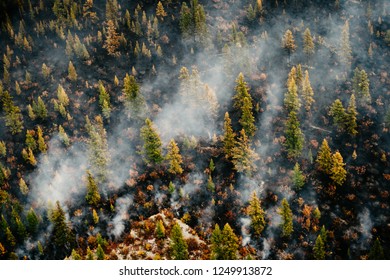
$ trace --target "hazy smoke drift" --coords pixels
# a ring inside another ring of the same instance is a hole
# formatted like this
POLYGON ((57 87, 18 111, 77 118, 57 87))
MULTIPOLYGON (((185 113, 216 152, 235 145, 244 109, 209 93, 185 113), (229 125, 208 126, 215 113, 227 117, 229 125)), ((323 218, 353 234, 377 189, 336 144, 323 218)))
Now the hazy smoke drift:
POLYGON ((119 238, 122 234, 125 228, 124 221, 129 219, 127 213, 129 209, 129 208, 133 202, 133 197, 129 195, 123 197, 122 197, 121 197, 116 200, 116 215, 112 221, 112 229, 110 230, 110 234, 114 234, 115 238, 119 238))

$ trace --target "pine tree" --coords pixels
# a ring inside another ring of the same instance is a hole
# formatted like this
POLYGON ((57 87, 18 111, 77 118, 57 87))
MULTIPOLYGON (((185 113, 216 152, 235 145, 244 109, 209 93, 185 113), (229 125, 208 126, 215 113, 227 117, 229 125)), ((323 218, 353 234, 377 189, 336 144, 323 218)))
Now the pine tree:
POLYGON ((371 97, 369 87, 369 80, 367 74, 364 69, 360 70, 358 69, 360 68, 356 68, 354 72, 354 76, 352 81, 353 89, 353 90, 355 94, 358 99, 360 105, 364 105, 372 103, 371 102, 371 97))
POLYGON ((33 115, 34 115, 42 120, 44 120, 47 118, 48 114, 48 112, 45 104, 41 97, 39 96, 36 103, 34 100, 32 104, 33 115))
POLYGON ((346 129, 349 134, 353 136, 357 134, 357 122, 356 124, 357 116, 356 103, 354 94, 352 94, 350 98, 349 105, 347 109, 346 115, 345 118, 345 123, 346 129))
POLYGON ((74 81, 78 80, 77 79, 77 75, 76 70, 72 62, 72 61, 69 62, 68 71, 68 76, 69 80, 74 81))
POLYGON ((305 103, 305 107, 306 111, 310 111, 311 106, 315 101, 313 97, 314 95, 313 89, 312 89, 309 78, 309 74, 307 70, 305 71, 305 75, 302 86, 302 96, 305 103))
POLYGON ((156 224, 155 233, 155 235, 157 239, 161 239, 165 238, 165 228, 163 223, 162 220, 158 220, 156 224))
POLYGON ((282 201, 282 206, 279 210, 282 220, 282 237, 290 237, 292 232, 293 232, 293 218, 289 203, 288 203, 287 199, 284 198, 282 201))
POLYGON ((341 40, 341 46, 340 53, 341 59, 345 65, 349 66, 351 64, 352 56, 352 51, 350 43, 350 38, 349 40, 350 35, 349 30, 349 23, 347 19, 342 29, 341 40))
POLYGON ((286 137, 285 146, 287 150, 289 159, 290 158, 294 158, 299 157, 301 153, 303 148, 304 141, 304 137, 302 132, 300 128, 300 124, 295 111, 291 111, 286 122, 286 128, 285 133, 286 137))
POLYGON ((237 251, 239 247, 238 239, 237 237, 228 223, 226 223, 222 231, 222 238, 223 252, 222 259, 225 260, 236 260, 237 258, 237 251))
POLYGON ((258 155, 255 151, 251 149, 249 141, 244 129, 242 129, 239 137, 236 142, 236 146, 232 150, 232 162, 236 171, 244 173, 248 176, 252 176, 252 175, 257 169, 255 162, 259 159, 258 155))
POLYGON ((99 203, 101 198, 100 196, 99 189, 90 171, 88 169, 87 174, 87 186, 86 184, 87 189, 87 193, 85 197, 86 200, 88 204, 89 204, 96 207, 99 203))
POLYGON ((97 248, 96 253, 97 260, 104 260, 105 258, 105 254, 103 249, 101 245, 99 244, 97 248))
POLYGON ((318 164, 319 170, 327 174, 331 174, 332 164, 332 153, 330 148, 326 139, 324 139, 318 153, 316 161, 318 164))
POLYGON ((116 30, 115 24, 114 24, 113 20, 108 20, 106 24, 107 25, 106 30, 106 38, 105 42, 103 46, 107 51, 109 55, 116 57, 120 57, 120 51, 119 53, 118 49, 120 45, 119 36, 116 30))
POLYGON ((298 95, 298 89, 296 83, 295 78, 289 78, 288 85, 287 84, 288 89, 287 93, 285 95, 284 101, 284 105, 287 111, 290 112, 294 111, 297 112, 299 111, 301 104, 298 95))
POLYGON ((110 116, 111 111, 110 104, 110 96, 108 92, 106 90, 102 82, 103 81, 99 81, 99 87, 98 85, 99 91, 99 104, 102 110, 102 114, 104 118, 108 119, 110 116))
POLYGON ((383 260, 385 259, 384 252, 383 248, 380 242, 379 238, 376 238, 373 244, 373 245, 370 250, 368 257, 371 260, 383 260))
POLYGON ((345 126, 346 119, 346 115, 345 110, 342 103, 338 98, 337 100, 335 100, 331 106, 329 111, 329 115, 333 117, 334 124, 341 130, 344 130, 345 126))
POLYGON ((240 124, 245 131, 248 137, 253 137, 255 133, 256 129, 256 127, 254 123, 255 121, 252 111, 253 107, 251 100, 246 97, 243 99, 243 103, 241 108, 242 112, 241 117, 239 121, 240 124))
POLYGON ((293 170, 292 179, 293 184, 294 188, 298 191, 304 186, 305 182, 305 177, 300 169, 300 165, 297 163, 296 163, 293 170))
POLYGON ((216 224, 211 236, 211 259, 216 260, 221 260, 223 255, 223 250, 222 237, 222 233, 218 224, 216 224))
POLYGON ((344 167, 345 166, 345 162, 344 164, 343 159, 340 153, 337 150, 332 156, 332 164, 330 177, 336 184, 341 186, 345 181, 346 179, 347 172, 344 167))
POLYGON ((29 148, 34 151, 36 150, 37 146, 36 140, 34 138, 35 133, 34 130, 27 130, 26 133, 26 138, 25 143, 27 148, 29 148))
POLYGON ((240 73, 237 78, 236 80, 235 93, 236 93, 234 97, 233 96, 234 104, 234 108, 235 108, 242 111, 242 109, 244 105, 244 99, 247 98, 250 102, 251 105, 253 101, 251 96, 249 93, 247 84, 244 77, 243 73, 240 73))
POLYGON ((47 149, 47 147, 43 137, 43 132, 41 127, 39 125, 37 128, 37 142, 39 151, 43 153, 46 153, 47 149))
POLYGON ((94 256, 89 246, 88 245, 87 250, 86 260, 94 260, 94 256))
POLYGON ((57 89, 57 98, 59 103, 66 107, 67 106, 69 105, 69 100, 68 96, 65 91, 63 87, 59 84, 58 88, 57 89))
POLYGON ((58 201, 57 201, 55 209, 52 210, 51 214, 50 219, 53 225, 53 229, 51 235, 51 242, 48 243, 48 252, 53 255, 54 259, 62 259, 66 257, 71 251, 72 245, 74 242, 74 237, 66 221, 65 213, 60 205, 58 201))
POLYGON ((162 19, 167 16, 167 14, 164 9, 163 5, 160 0, 157 5, 156 12, 156 16, 162 18, 162 19))
POLYGON ((249 203, 250 204, 248 208, 248 215, 250 216, 251 220, 251 228, 254 234, 258 236, 260 236, 266 225, 265 218, 265 213, 263 209, 261 207, 261 203, 255 192, 253 192, 249 203))
POLYGON ((122 91, 123 93, 123 97, 126 108, 131 112, 134 117, 140 116, 140 115, 145 107, 145 101, 140 91, 140 87, 136 80, 134 76, 126 74, 125 78, 124 79, 124 86, 122 91))
POLYGON ((27 214, 26 218, 27 224, 27 230, 31 236, 33 236, 37 233, 39 224, 39 219, 34 210, 31 207, 27 214))
POLYGON ((323 240, 322 241, 321 235, 318 235, 314 246, 313 249, 314 258, 317 260, 321 260, 325 259, 325 246, 323 240))
POLYGON ((72 260, 81 260, 81 256, 80 255, 76 250, 72 249, 71 256, 72 260))
POLYGON ((304 43, 303 49, 304 53, 308 56, 312 56, 310 55, 314 54, 314 45, 310 30, 309 28, 306 28, 303 35, 303 45, 304 43))
POLYGON ((99 216, 95 209, 92 210, 92 215, 93 221, 95 225, 98 224, 99 220, 99 216))
POLYGON ((8 91, 4 91, 1 96, 3 107, 4 112, 5 110, 5 124, 10 130, 10 131, 13 135, 16 134, 20 133, 23 129, 23 117, 21 113, 21 111, 19 107, 14 105, 13 100, 8 91))
POLYGON ((21 192, 23 195, 27 195, 29 192, 28 186, 27 185, 23 178, 20 178, 19 183, 19 188, 21 192))
POLYGON ((292 32, 289 30, 287 30, 284 35, 282 39, 282 47, 285 49, 289 56, 295 51, 297 47, 296 47, 294 38, 292 32))
POLYGON ((63 127, 60 125, 58 129, 59 129, 59 137, 64 145, 67 147, 70 145, 70 141, 68 136, 65 131, 63 127))
POLYGON ((170 236, 171 242, 171 247, 170 245, 171 251, 171 255, 172 259, 177 260, 187 260, 188 258, 188 247, 183 237, 181 228, 179 224, 177 223, 176 222, 172 228, 170 236))
POLYGON ((171 139, 168 146, 168 150, 166 158, 169 162, 169 167, 168 171, 172 174, 178 174, 180 175, 183 171, 182 166, 181 168, 182 161, 183 163, 182 158, 180 154, 179 148, 176 143, 174 139, 171 139))
POLYGON ((144 160, 147 163, 153 163, 158 164, 162 162, 163 161, 162 150, 162 145, 161 140, 151 120, 147 118, 145 121, 145 124, 141 129, 140 135, 144 143, 141 153, 143 154, 144 160))
POLYGON ((224 133, 223 138, 223 146, 226 159, 227 158, 231 158, 233 154, 233 148, 234 148, 236 144, 235 139, 235 134, 232 128, 231 121, 230 117, 228 112, 225 113, 224 121, 224 125, 223 129, 224 133))

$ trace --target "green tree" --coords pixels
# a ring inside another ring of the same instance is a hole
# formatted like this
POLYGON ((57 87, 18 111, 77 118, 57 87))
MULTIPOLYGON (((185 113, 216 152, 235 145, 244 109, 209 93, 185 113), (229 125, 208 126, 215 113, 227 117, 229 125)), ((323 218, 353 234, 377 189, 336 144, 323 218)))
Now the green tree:
POLYGON ((243 103, 241 108, 242 112, 241 117, 239 121, 240 124, 245 131, 248 136, 249 137, 253 137, 255 133, 256 129, 256 127, 254 123, 255 119, 252 112, 253 106, 251 100, 246 97, 243 99, 243 103))
POLYGON ((183 237, 181 228, 179 224, 177 223, 176 222, 172 228, 170 236, 171 242, 171 247, 170 245, 172 259, 177 260, 184 260, 188 259, 188 247, 183 237))
POLYGON ((19 184, 19 188, 21 192, 23 195, 27 195, 29 192, 28 186, 27 185, 23 178, 20 178, 19 182, 18 186, 19 184))
POLYGON ((65 213, 57 200, 55 209, 52 209, 50 219, 53 225, 53 229, 51 235, 51 240, 48 244, 48 252, 56 259, 62 259, 71 253, 72 246, 74 242, 74 237, 66 221, 65 213))
POLYGON ((285 197, 282 201, 282 205, 280 209, 279 210, 282 220, 282 237, 290 237, 293 231, 293 217, 291 209, 289 204, 286 198, 285 197))
POLYGON ((224 131, 223 140, 223 147, 226 159, 227 158, 231 158, 233 154, 233 150, 236 144, 235 139, 235 134, 232 128, 231 121, 230 117, 228 112, 225 113, 223 131, 224 131))
POLYGON ((180 28, 184 39, 192 38, 195 43, 199 43, 204 46, 207 42, 208 30, 206 22, 206 17, 203 5, 199 4, 197 0, 190 0, 190 7, 184 2, 182 3, 180 15, 180 28))
POLYGON ((96 253, 97 260, 104 260, 105 258, 105 254, 103 249, 101 245, 99 244, 97 248, 96 253))
POLYGON ((145 105, 145 101, 140 91, 140 87, 136 80, 134 76, 126 74, 126 75, 124 79, 124 86, 122 91, 123 93, 123 97, 125 104, 126 108, 135 116, 139 116, 142 111, 143 110, 145 105))
POLYGON ((86 184, 87 189, 87 193, 85 197, 87 203, 93 206, 97 206, 100 201, 101 197, 99 191, 99 189, 90 171, 88 169, 87 172, 87 186, 86 184))
POLYGON ((10 130, 11 134, 16 134, 20 133, 23 129, 23 117, 21 113, 21 111, 19 107, 14 105, 13 100, 8 91, 4 91, 1 96, 3 107, 4 112, 5 110, 5 124, 10 130))
POLYGON ((110 96, 103 84, 102 81, 99 81, 99 87, 98 85, 99 91, 99 106, 100 106, 102 110, 102 114, 105 119, 109 119, 111 113, 110 102, 110 96))
POLYGON ((172 174, 180 174, 184 171, 183 170, 181 166, 182 162, 182 157, 181 157, 179 148, 176 143, 174 139, 171 139, 168 145, 168 150, 166 158, 169 162, 169 167, 168 171, 172 174))
POLYGON ((154 163, 158 164, 162 162, 163 161, 162 150, 162 145, 161 140, 158 134, 156 129, 153 124, 151 120, 147 118, 145 121, 145 125, 141 128, 141 130, 140 134, 144 144, 141 152, 144 157, 144 161, 147 163, 154 163))
POLYGON ((329 111, 329 115, 333 117, 334 124, 341 130, 342 130, 345 128, 346 116, 345 110, 342 103, 338 98, 337 100, 335 100, 331 106, 329 111))
POLYGON ((284 101, 284 105, 288 112, 292 112, 293 111, 298 112, 301 106, 301 104, 298 95, 298 91, 295 79, 294 77, 290 78, 289 77, 287 88, 288 86, 288 90, 286 94, 285 95, 284 101))
POLYGON ((31 236, 33 236, 37 233, 39 224, 39 219, 35 212, 33 208, 32 209, 31 207, 26 216, 27 224, 27 230, 31 236))
POLYGON ((233 260, 237 259, 237 251, 239 246, 237 237, 234 233, 232 229, 229 224, 226 224, 221 232, 219 225, 216 224, 211 236, 211 259, 218 260, 233 260))
POLYGON ((249 92, 248 86, 245 80, 243 73, 239 73, 239 74, 236 80, 235 93, 234 98, 233 96, 234 104, 234 108, 241 111, 245 103, 245 98, 246 98, 250 101, 251 105, 253 102, 252 98, 249 92))
POLYGON ((293 184, 294 188, 298 191, 304 186, 305 182, 305 177, 300 169, 300 165, 297 163, 296 163, 293 170, 292 179, 293 184))
POLYGON ((358 99, 360 105, 364 105, 372 103, 371 102, 371 97, 369 87, 369 81, 368 76, 365 70, 364 69, 360 70, 359 68, 355 68, 354 75, 353 79, 352 80, 353 91, 356 96, 358 99))
POLYGON ((317 260, 321 260, 325 259, 325 246, 320 234, 317 238, 315 244, 313 248, 313 254, 315 259, 317 260))
POLYGON ((371 260, 383 260, 385 259, 384 252, 383 248, 380 242, 379 238, 376 238, 369 252, 368 258, 371 260))
POLYGON ((76 250, 72 249, 71 256, 72 260, 81 260, 81 256, 80 255, 76 250))
POLYGON ((344 167, 345 166, 345 162, 344 164, 343 159, 340 153, 337 150, 332 156, 332 164, 330 177, 336 184, 341 186, 345 181, 346 179, 347 172, 344 167))
POLYGON ((255 163, 259 158, 258 154, 250 148, 250 143, 244 129, 242 129, 239 137, 236 142, 236 146, 232 150, 232 162, 236 171, 244 173, 248 176, 252 176, 253 172, 257 170, 256 164, 255 163))
POLYGON ((326 139, 324 139, 319 150, 316 161, 320 170, 325 173, 327 174, 331 174, 332 164, 332 153, 330 148, 326 139))
POLYGON ((313 53, 314 55, 314 45, 310 30, 309 28, 306 28, 303 34, 303 49, 304 53, 308 56, 311 56, 313 53))
POLYGON ((352 51, 350 43, 349 23, 347 19, 342 29, 341 38, 340 54, 342 62, 346 65, 348 66, 351 64, 352 56, 352 51))
POLYGON ((287 150, 289 159, 290 158, 294 158, 299 157, 301 153, 303 148, 304 141, 304 137, 302 132, 300 128, 300 124, 295 111, 291 111, 286 122, 286 128, 285 130, 286 140, 284 144, 287 150))
POLYGON ((35 133, 34 130, 27 130, 26 133, 26 138, 25 143, 27 148, 29 148, 34 151, 36 150, 37 146, 36 140, 34 138, 35 133))
POLYGON ((43 132, 41 127, 39 125, 37 128, 37 142, 39 151, 43 153, 46 153, 47 150, 47 146, 43 137, 43 132))
POLYGON ((156 238, 161 239, 165 238, 165 228, 163 223, 162 220, 158 220, 156 224, 155 233, 156 238))
POLYGON ((32 108, 34 115, 42 120, 44 120, 47 118, 48 114, 48 112, 45 104, 41 97, 39 96, 37 100, 37 102, 33 101, 32 106, 32 108))
POLYGON ((251 198, 249 202, 248 213, 251 219, 251 228, 254 234, 258 236, 260 236, 266 225, 265 218, 265 213, 261 206, 261 203, 259 198, 257 197, 256 192, 253 192, 251 198))

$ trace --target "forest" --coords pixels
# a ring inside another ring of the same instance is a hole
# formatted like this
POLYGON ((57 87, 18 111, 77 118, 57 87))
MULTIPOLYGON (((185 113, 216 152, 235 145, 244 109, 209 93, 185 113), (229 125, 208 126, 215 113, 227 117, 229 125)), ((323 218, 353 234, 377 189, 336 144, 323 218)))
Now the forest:
POLYGON ((188 0, 184 1, 172 0, 2 0, 0 4, 0 191, 0 260, 7 260, 85 260, 262 260, 343 260, 390 259, 390 77, 387 72, 390 64, 390 2, 385 0, 188 0))

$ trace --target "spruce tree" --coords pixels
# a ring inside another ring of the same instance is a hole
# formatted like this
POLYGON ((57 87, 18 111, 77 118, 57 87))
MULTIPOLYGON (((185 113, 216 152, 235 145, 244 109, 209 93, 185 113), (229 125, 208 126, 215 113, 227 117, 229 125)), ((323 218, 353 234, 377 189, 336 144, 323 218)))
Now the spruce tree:
POLYGON ((111 111, 110 104, 110 96, 103 84, 102 81, 99 81, 99 86, 98 84, 99 92, 99 106, 100 106, 102 110, 102 114, 105 119, 109 119, 111 111))
POLYGON ((243 98, 243 103, 241 109, 242 113, 239 122, 242 127, 245 131, 248 137, 253 137, 255 133, 256 129, 256 127, 254 123, 255 119, 252 112, 253 106, 251 100, 247 97, 243 98))
POLYGON ((235 139, 235 134, 232 128, 231 121, 230 117, 228 112, 225 113, 223 131, 224 131, 223 140, 223 148, 225 155, 226 158, 231 158, 233 154, 233 148, 234 148, 236 144, 235 139))
POLYGON ((34 151, 36 150, 37 146, 36 140, 34 138, 35 133, 34 130, 27 130, 26 133, 26 138, 25 143, 27 148, 29 148, 34 151))
POLYGON ((288 86, 288 90, 286 94, 285 95, 284 101, 284 105, 287 111, 290 112, 294 111, 297 112, 299 111, 301 104, 298 95, 298 90, 294 76, 293 78, 289 78, 287 88, 288 86))
POLYGON ((33 208, 30 208, 30 209, 27 214, 26 218, 27 224, 27 230, 30 235, 33 236, 37 233, 39 224, 39 219, 35 212, 33 208))
POLYGON ((251 227, 252 231, 255 235, 260 236, 266 225, 265 218, 265 213, 263 209, 261 207, 261 203, 255 192, 253 192, 249 203, 250 204, 248 208, 248 215, 250 216, 251 220, 251 227))
POLYGON ((77 73, 75 68, 72 62, 73 61, 70 61, 68 67, 68 79, 72 81, 76 81, 77 79, 77 73))
POLYGON ((104 260, 105 258, 105 254, 103 249, 101 245, 99 244, 96 251, 96 256, 97 260, 104 260))
POLYGON ((37 128, 37 142, 39 151, 43 153, 46 153, 47 149, 47 146, 44 140, 43 136, 43 132, 41 127, 39 125, 37 128))
POLYGON ((356 103, 354 94, 352 94, 350 98, 349 105, 347 109, 346 115, 345 122, 346 129, 349 134, 353 136, 357 134, 357 124, 356 119, 357 121, 357 116, 356 103))
POLYGON ((315 259, 317 260, 321 260, 325 259, 325 245, 321 237, 321 235, 318 235, 317 240, 316 238, 315 244, 313 248, 313 254, 315 259))
POLYGON ((368 76, 365 70, 364 69, 360 70, 359 68, 355 68, 354 75, 352 82, 352 85, 355 96, 357 97, 360 105, 366 105, 371 103, 371 97, 369 87, 369 81, 368 76))
POLYGON ((302 85, 302 96, 305 103, 305 107, 306 111, 310 111, 312 105, 315 101, 313 97, 314 95, 313 89, 312 89, 309 78, 309 74, 307 70, 305 72, 305 76, 302 85))
POLYGON ((332 164, 330 177, 336 184, 341 186, 345 181, 346 179, 347 172, 344 167, 345 166, 345 162, 344 164, 343 159, 340 153, 337 150, 332 156, 332 164))
POLYGON ((87 186, 86 184, 87 192, 85 198, 88 204, 89 204, 96 207, 99 203, 101 198, 99 191, 99 189, 90 171, 88 169, 87 171, 87 186))
POLYGON ((314 45, 310 30, 309 28, 306 28, 303 35, 303 49, 304 53, 308 56, 311 56, 313 53, 314 55, 314 45))
POLYGON ((171 242, 171 247, 170 245, 171 251, 171 255, 172 259, 177 260, 187 260, 188 258, 188 247, 183 237, 181 228, 178 223, 177 224, 176 222, 172 228, 170 236, 171 242))
POLYGON ((384 252, 383 248, 380 242, 379 238, 376 238, 369 252, 368 258, 371 260, 383 260, 385 259, 384 252))
POLYGON ((298 191, 304 186, 305 182, 305 177, 300 169, 300 165, 297 163, 296 163, 293 170, 292 179, 293 184, 294 188, 298 191))
POLYGON ((158 220, 156 224, 155 233, 155 235, 157 239, 161 239, 165 238, 165 228, 163 223, 162 220, 158 220))
POLYGON ((183 171, 181 165, 183 161, 182 162, 182 157, 181 157, 179 148, 176 143, 174 139, 171 139, 168 146, 168 150, 166 158, 169 162, 169 167, 168 171, 172 174, 176 174, 180 175, 183 171))
POLYGON ((285 134, 286 136, 285 146, 287 150, 288 156, 290 158, 294 158, 299 157, 301 153, 303 148, 304 141, 304 137, 302 132, 300 128, 300 124, 295 111, 291 111, 286 122, 285 134))
POLYGON ((289 57, 295 51, 297 47, 296 47, 294 38, 292 32, 289 30, 287 30, 284 35, 282 39, 282 46, 286 51, 287 52, 289 57))
POLYGON ((337 100, 335 100, 331 106, 329 111, 329 115, 333 117, 333 121, 336 126, 341 130, 344 130, 345 126, 346 119, 346 115, 345 110, 342 103, 338 98, 337 100))
POLYGON ((332 153, 330 148, 326 139, 324 139, 318 152, 316 161, 320 170, 325 173, 327 174, 331 174, 332 164, 332 153))
POLYGON ((351 64, 352 56, 352 51, 350 43, 350 38, 349 40, 350 35, 349 30, 349 23, 347 19, 342 29, 341 38, 341 42, 340 53, 341 59, 344 64, 348 66, 351 64))
POLYGON ((232 229, 228 223, 226 223, 222 231, 222 242, 223 248, 222 253, 223 251, 222 259, 225 260, 236 260, 237 258, 237 251, 239 247, 239 240, 237 236, 234 233, 232 229))
POLYGON ((45 104, 41 97, 39 96, 37 100, 37 102, 33 101, 32 106, 32 108, 34 115, 42 120, 44 120, 47 118, 48 114, 48 112, 45 104))
POLYGON ((143 110, 145 105, 145 101, 140 91, 140 87, 136 80, 134 76, 126 74, 125 78, 124 79, 124 86, 122 91, 123 93, 123 97, 125 104, 126 108, 130 111, 133 116, 139 116, 142 111, 143 110))
POLYGON ((256 164, 255 163, 259 158, 258 154, 250 148, 250 143, 244 129, 242 129, 239 137, 236 142, 236 146, 232 150, 232 162, 236 171, 244 173, 248 176, 252 176, 253 172, 257 170, 256 164))
POLYGON ((140 134, 144 144, 141 152, 146 163, 153 163, 158 164, 162 162, 163 161, 162 150, 162 145, 161 140, 151 120, 147 118, 145 121, 145 125, 141 128, 141 130, 140 134))
POLYGON ((223 254, 222 233, 218 224, 216 224, 211 236, 211 256, 210 254, 211 259, 216 260, 221 260, 223 255, 223 254))
POLYGON ((285 197, 282 201, 282 205, 280 209, 279 210, 282 220, 282 237, 290 237, 293 231, 293 219, 292 212, 290 208, 290 206, 286 198, 285 197))
POLYGON ((120 55, 120 51, 119 53, 118 49, 120 45, 119 36, 116 30, 116 29, 113 19, 112 21, 111 19, 107 21, 106 26, 106 39, 103 48, 105 48, 110 56, 119 57, 120 55))
POLYGON ((235 108, 241 111, 244 105, 244 100, 246 97, 249 101, 251 105, 253 101, 251 96, 249 93, 247 84, 244 77, 243 73, 240 73, 237 78, 236 81, 235 92, 235 96, 233 97, 234 103, 234 108, 235 108))

